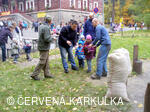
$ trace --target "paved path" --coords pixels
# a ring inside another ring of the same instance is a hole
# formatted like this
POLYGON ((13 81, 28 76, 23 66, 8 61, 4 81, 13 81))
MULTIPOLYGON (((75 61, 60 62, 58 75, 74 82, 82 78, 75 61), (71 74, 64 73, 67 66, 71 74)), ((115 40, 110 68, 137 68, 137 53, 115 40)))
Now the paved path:
MULTIPOLYGON (((39 58, 33 58, 32 61, 26 61, 22 63, 18 63, 18 66, 22 69, 26 68, 31 67, 38 64, 39 60, 39 58)), ((60 57, 59 53, 58 55, 53 55, 49 56, 49 60, 52 60, 60 58, 60 57)))
MULTIPOLYGON (((128 81, 128 85, 127 88, 129 97, 131 101, 132 107, 131 111, 129 112, 143 112, 144 106, 143 108, 144 104, 144 97, 148 82, 150 82, 150 60, 143 60, 143 74, 141 75, 139 75, 135 77, 129 77, 128 81)), ((92 80, 89 78, 88 78, 85 80, 91 83, 95 86, 100 86, 107 85, 107 78, 105 78, 101 77, 103 78, 99 81, 100 80, 92 80)))

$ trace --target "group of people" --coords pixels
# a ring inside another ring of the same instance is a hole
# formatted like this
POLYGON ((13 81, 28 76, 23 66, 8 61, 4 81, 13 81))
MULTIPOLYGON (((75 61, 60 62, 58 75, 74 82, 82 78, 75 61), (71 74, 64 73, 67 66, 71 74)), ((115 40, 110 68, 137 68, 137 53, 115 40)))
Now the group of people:
MULTIPOLYGON (((88 67, 87 71, 89 74, 92 70, 92 59, 97 56, 96 55, 96 49, 100 46, 97 57, 97 68, 96 73, 92 74, 91 77, 93 79, 100 79, 102 75, 103 76, 107 76, 107 71, 108 73, 106 61, 107 63, 107 57, 111 48, 111 41, 108 33, 105 27, 100 24, 99 23, 98 19, 94 18, 92 13, 91 15, 90 13, 89 18, 86 22, 85 21, 83 35, 79 35, 78 30, 78 22, 74 20, 71 20, 70 24, 62 27, 60 31, 59 36, 58 43, 61 56, 61 58, 64 70, 65 73, 69 73, 68 61, 70 62, 71 66, 71 69, 74 70, 78 71, 79 69, 76 64, 75 61, 73 51, 73 47, 75 47, 78 42, 78 46, 76 49, 75 55, 78 59, 79 65, 79 67, 84 68, 84 60, 86 59, 88 67), (67 56, 68 58, 68 60, 67 61, 67 56)), ((41 70, 43 70, 45 78, 53 78, 54 76, 50 73, 49 64, 48 59, 49 61, 49 55, 50 43, 56 39, 57 38, 51 37, 50 26, 52 22, 52 21, 51 17, 47 15, 45 18, 45 22, 39 26, 39 34, 38 49, 40 53, 40 58, 39 62, 31 76, 34 80, 39 80, 41 79, 37 76, 39 75, 41 70)))
POLYGON ((18 60, 20 53, 21 49, 24 49, 24 51, 26 54, 27 60, 31 61, 31 55, 30 57, 31 49, 31 45, 29 41, 23 42, 22 37, 22 32, 20 28, 20 22, 18 26, 16 23, 17 22, 13 22, 10 24, 8 24, 2 27, 1 26, 0 33, 0 47, 2 51, 2 61, 5 62, 7 57, 9 57, 9 56, 13 58, 13 62, 16 63, 18 62, 18 60))

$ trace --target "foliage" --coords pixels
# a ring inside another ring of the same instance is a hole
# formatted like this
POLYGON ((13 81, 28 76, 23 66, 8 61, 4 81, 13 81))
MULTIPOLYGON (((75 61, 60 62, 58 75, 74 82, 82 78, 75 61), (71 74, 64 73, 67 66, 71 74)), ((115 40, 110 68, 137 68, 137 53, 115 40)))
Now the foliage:
POLYGON ((134 0, 134 3, 130 5, 129 9, 133 16, 133 18, 134 18, 136 22, 140 22, 144 21, 144 23, 148 26, 146 27, 150 28, 150 1, 148 0, 134 0))

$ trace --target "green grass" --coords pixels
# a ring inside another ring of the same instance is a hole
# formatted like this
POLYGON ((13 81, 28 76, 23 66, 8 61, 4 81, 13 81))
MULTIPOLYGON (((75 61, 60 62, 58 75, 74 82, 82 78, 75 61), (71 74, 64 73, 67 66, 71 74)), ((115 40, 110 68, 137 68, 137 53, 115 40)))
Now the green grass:
MULTIPOLYGON (((69 105, 56 106, 58 105, 52 106, 44 106, 46 105, 39 106, 33 105, 35 106, 20 106, 16 104, 12 106, 7 105, 6 100, 7 97, 12 96, 16 99, 20 96, 25 97, 30 97, 37 96, 42 98, 43 97, 60 97, 62 96, 67 100, 65 101, 69 100, 69 97, 100 97, 100 98, 105 96, 107 88, 102 86, 100 87, 95 87, 89 83, 85 82, 85 78, 89 77, 91 75, 86 73, 86 68, 85 70, 75 71, 70 70, 70 74, 65 74, 64 75, 62 66, 60 58, 55 60, 50 61, 51 72, 56 75, 54 79, 44 79, 40 81, 36 81, 30 80, 29 74, 33 71, 34 67, 32 67, 26 68, 22 70, 18 68, 14 70, 9 69, 9 70, 1 72, 0 79, 0 97, 1 95, 0 102, 0 111, 5 112, 5 111, 22 112, 30 111, 31 112, 35 112, 39 109, 39 112, 45 112, 49 110, 51 112, 68 112, 73 110, 73 108, 77 108, 76 112, 83 112, 90 111, 99 112, 99 110, 108 111, 112 111, 110 110, 114 109, 114 112, 117 111, 127 112, 128 108, 129 109, 130 105, 125 103, 125 106, 121 105, 117 106, 79 106, 69 105)), ((43 77, 42 72, 40 76, 42 79, 43 77)), ((93 64, 95 65, 95 60, 93 64)), ((92 68, 95 69, 95 66, 92 68)))
MULTIPOLYGON (((74 111, 77 112, 89 112, 87 111, 96 112, 102 111, 106 112, 110 111, 111 112, 128 112, 131 106, 130 103, 125 103, 125 105, 114 106, 91 106, 69 105, 68 103, 64 106, 65 105, 57 106, 58 105, 50 106, 42 105, 26 106, 24 105, 20 106, 15 103, 13 106, 8 105, 6 102, 7 97, 11 96, 15 98, 16 99, 20 96, 24 97, 23 98, 27 97, 31 97, 35 96, 40 97, 59 97, 59 99, 62 95, 66 100, 66 101, 71 97, 87 97, 85 96, 92 97, 104 97, 106 93, 107 89, 107 87, 103 86, 96 87, 90 83, 89 83, 84 80, 92 74, 87 74, 86 71, 87 65, 84 70, 76 71, 74 71, 70 70, 69 74, 64 74, 62 66, 61 59, 57 59, 49 61, 50 65, 51 73, 55 75, 55 79, 44 79, 43 77, 43 73, 39 74, 42 79, 41 81, 35 81, 31 80, 29 76, 33 71, 35 67, 35 66, 22 69, 17 65, 12 64, 12 59, 11 59, 4 63, 0 62, 0 112, 55 112, 73 112, 73 109, 78 109, 74 111)), ((121 48, 125 48, 129 50, 131 59, 132 59, 133 55, 133 45, 137 44, 138 46, 139 44, 139 56, 140 58, 149 59, 150 57, 150 37, 139 37, 135 38, 125 37, 114 36, 119 34, 114 34, 112 38, 112 47, 111 52, 116 49, 121 48)), ((59 50, 58 49, 50 51, 50 55, 54 55, 59 54, 59 50)), ((93 69, 92 73, 94 73, 96 69, 96 59, 94 59, 92 63, 93 63, 93 69)), ((20 59, 19 58, 20 63, 25 61, 25 55, 22 55, 20 59)), ((32 57, 36 58, 40 57, 39 56, 38 52, 32 54, 32 57)), ((146 30, 144 34, 148 32, 146 30)), ((138 35, 139 35, 137 31, 136 33, 138 35)), ((77 64, 77 60, 76 58, 76 62, 77 64)))
POLYGON ((149 59, 150 57, 150 43, 149 45, 150 41, 150 38, 145 38, 141 37, 137 38, 126 38, 116 37, 118 38, 112 37, 112 48, 111 52, 116 49, 121 48, 125 48, 129 51, 130 55, 130 58, 133 59, 133 47, 134 45, 138 45, 139 47, 139 59, 149 59))

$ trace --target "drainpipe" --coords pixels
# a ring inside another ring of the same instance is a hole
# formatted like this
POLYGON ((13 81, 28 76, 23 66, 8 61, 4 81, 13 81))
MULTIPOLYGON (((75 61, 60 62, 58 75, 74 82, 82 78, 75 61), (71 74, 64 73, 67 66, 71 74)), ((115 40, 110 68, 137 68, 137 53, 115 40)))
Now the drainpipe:
POLYGON ((60 24, 61 21, 61 0, 59 0, 59 19, 58 20, 60 24))

